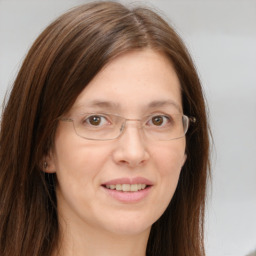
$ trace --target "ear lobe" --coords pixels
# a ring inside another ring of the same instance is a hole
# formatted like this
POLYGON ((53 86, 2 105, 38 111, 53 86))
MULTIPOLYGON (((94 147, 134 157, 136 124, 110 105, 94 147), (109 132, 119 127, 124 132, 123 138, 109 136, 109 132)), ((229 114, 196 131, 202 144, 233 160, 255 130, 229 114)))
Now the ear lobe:
POLYGON ((42 170, 47 173, 54 173, 56 172, 56 168, 54 158, 52 153, 51 151, 48 155, 43 158, 42 165, 42 170))

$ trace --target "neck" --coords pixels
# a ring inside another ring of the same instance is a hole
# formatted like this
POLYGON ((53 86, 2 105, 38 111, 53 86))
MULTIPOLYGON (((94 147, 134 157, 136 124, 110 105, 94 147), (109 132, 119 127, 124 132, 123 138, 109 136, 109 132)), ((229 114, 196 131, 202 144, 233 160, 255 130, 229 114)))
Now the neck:
POLYGON ((87 255, 94 256, 98 255, 105 256, 146 256, 146 250, 147 242, 149 235, 150 229, 146 230, 139 234, 117 234, 102 230, 98 230, 94 227, 86 225, 86 227, 79 226, 78 228, 72 228, 72 231, 67 225, 63 226, 64 222, 60 223, 61 238, 58 245, 58 250, 57 248, 52 256, 83 256, 87 255))

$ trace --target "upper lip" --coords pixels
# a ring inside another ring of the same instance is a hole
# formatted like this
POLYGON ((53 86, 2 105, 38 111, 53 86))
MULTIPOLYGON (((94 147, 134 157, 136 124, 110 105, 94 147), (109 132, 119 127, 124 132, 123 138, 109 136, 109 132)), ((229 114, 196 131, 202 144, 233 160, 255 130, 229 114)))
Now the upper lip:
POLYGON ((108 181, 103 183, 102 185, 109 185, 126 184, 140 184, 153 185, 153 183, 149 180, 143 177, 135 177, 131 178, 127 177, 122 177, 124 178, 119 178, 111 180, 108 181))

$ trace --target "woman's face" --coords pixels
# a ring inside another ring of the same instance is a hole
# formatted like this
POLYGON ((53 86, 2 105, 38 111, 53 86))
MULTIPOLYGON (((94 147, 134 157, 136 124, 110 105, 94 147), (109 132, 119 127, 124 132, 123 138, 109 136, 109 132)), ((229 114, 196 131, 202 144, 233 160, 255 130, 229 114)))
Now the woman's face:
MULTIPOLYGON (((172 198, 176 188, 181 169, 185 161, 185 138, 166 141, 155 140, 145 135, 144 131, 138 121, 134 120, 126 122, 126 127, 122 135, 117 139, 105 141, 88 140, 80 137, 76 134, 72 122, 60 121, 56 133, 55 146, 48 158, 48 172, 56 172, 58 183, 57 190, 58 213, 64 219, 66 224, 76 229, 86 228, 118 234, 137 234, 149 231, 152 224, 162 215, 172 198), (128 189, 137 191, 123 192, 128 189), (141 189, 146 185, 146 189, 141 189)), ((131 119, 140 119, 145 116, 153 114, 172 113, 182 113, 181 91, 179 81, 172 66, 165 56, 152 50, 148 50, 130 52, 122 55, 105 66, 80 94, 70 111, 66 116, 71 118, 80 114, 90 112, 116 114, 131 119)), ((105 126, 109 120, 101 120, 105 126)), ((93 125, 99 125, 93 121, 93 125)))

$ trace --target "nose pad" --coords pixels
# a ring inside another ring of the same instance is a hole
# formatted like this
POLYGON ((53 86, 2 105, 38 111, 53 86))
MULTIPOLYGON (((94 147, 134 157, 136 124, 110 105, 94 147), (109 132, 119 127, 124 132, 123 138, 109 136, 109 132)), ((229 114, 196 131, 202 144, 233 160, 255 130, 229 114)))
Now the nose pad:
POLYGON ((123 123, 122 124, 120 128, 120 133, 122 134, 124 130, 125 126, 125 122, 123 123))

